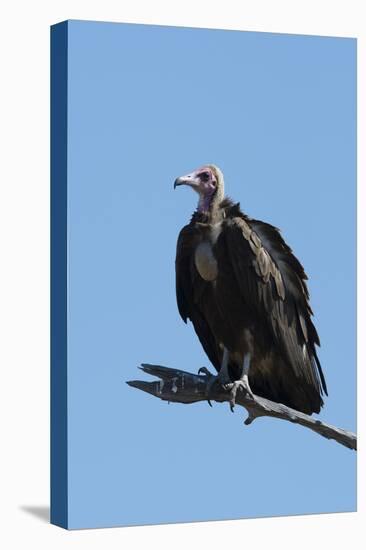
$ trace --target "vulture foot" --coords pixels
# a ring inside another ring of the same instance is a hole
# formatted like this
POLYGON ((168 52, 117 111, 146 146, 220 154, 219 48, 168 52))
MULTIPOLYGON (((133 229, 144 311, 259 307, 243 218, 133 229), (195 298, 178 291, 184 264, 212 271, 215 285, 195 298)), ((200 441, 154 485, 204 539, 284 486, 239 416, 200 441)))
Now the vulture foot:
POLYGON ((250 387, 248 377, 247 375, 243 375, 240 379, 230 384, 225 384, 225 389, 230 390, 230 408, 233 413, 236 402, 236 396, 239 389, 240 389, 246 393, 254 400, 254 395, 250 387))
POLYGON ((218 382, 225 390, 229 384, 231 387, 231 382, 229 378, 225 375, 224 371, 223 375, 221 370, 218 375, 213 375, 206 367, 202 367, 198 370, 198 374, 204 373, 208 378, 206 393, 207 397, 208 404, 212 407, 212 402, 211 404, 210 396, 212 391, 212 387, 218 382))
POLYGON ((198 374, 204 373, 207 376, 209 380, 208 380, 206 392, 208 404, 212 407, 212 404, 209 398, 211 391, 212 387, 216 381, 218 377, 214 375, 205 367, 200 367, 198 371, 198 374))

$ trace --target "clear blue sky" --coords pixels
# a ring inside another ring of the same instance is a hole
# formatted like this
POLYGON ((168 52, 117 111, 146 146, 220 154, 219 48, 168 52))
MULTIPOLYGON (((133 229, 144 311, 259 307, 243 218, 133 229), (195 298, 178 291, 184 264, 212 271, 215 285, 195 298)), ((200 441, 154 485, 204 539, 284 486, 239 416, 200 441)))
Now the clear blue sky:
POLYGON ((135 368, 144 361, 195 371, 204 365, 211 368, 190 324, 185 326, 178 314, 175 298, 174 263, 177 234, 196 206, 196 196, 188 189, 173 190, 173 179, 207 162, 218 164, 224 172, 227 192, 250 215, 278 226, 306 268, 316 322, 322 345, 319 353, 330 392, 320 418, 340 427, 356 430, 355 265, 355 190, 356 40, 349 39, 71 21, 69 25, 69 377, 69 507, 71 528, 222 519, 355 510, 356 502, 356 453, 303 428, 273 419, 258 419, 251 427, 244 427, 245 410, 238 408, 233 415, 224 404, 170 405, 127 386, 124 381, 146 376, 135 368))

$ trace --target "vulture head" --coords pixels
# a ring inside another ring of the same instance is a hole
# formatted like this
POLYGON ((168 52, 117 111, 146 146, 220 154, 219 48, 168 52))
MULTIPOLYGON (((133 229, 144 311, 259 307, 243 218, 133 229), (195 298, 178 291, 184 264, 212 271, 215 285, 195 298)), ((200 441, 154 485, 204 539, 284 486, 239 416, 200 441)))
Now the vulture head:
POLYGON ((220 204, 224 197, 224 181, 223 174, 217 166, 209 164, 201 167, 188 174, 177 178, 174 183, 174 189, 178 186, 185 185, 190 187, 196 191, 199 195, 198 210, 202 212, 208 212, 215 205, 220 204))

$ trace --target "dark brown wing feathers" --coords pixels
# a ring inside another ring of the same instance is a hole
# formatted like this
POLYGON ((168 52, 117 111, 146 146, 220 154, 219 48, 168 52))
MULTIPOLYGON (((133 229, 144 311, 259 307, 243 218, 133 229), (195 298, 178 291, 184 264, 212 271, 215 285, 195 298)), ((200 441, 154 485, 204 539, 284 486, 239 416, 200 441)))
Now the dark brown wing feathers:
MULTIPOLYGON (((279 382, 271 384, 271 380, 265 379, 259 374, 256 380, 257 387, 252 389, 269 398, 286 401, 291 405, 291 400, 286 397, 292 393, 297 396, 293 403, 301 403, 298 407, 307 412, 318 411, 322 403, 321 392, 328 393, 315 346, 319 344, 319 338, 312 320, 305 272, 302 266, 283 239, 278 229, 269 224, 249 218, 242 213, 238 204, 234 204, 226 198, 222 206, 225 211, 221 234, 216 244, 216 251, 220 257, 220 247, 226 247, 222 251, 229 260, 231 273, 230 285, 235 278, 240 297, 249 309, 261 320, 263 333, 271 336, 265 340, 268 347, 274 347, 279 354, 286 376, 279 382)), ((210 286, 201 279, 194 266, 193 254, 199 235, 199 227, 196 222, 206 222, 194 216, 190 224, 183 228, 178 238, 176 262, 176 287, 178 308, 183 320, 191 319, 202 346, 216 369, 220 369, 222 354, 217 339, 210 328, 210 309, 200 307, 201 300, 206 300, 205 304, 215 298, 210 293, 210 286)), ((274 369, 271 377, 277 377, 274 369)))
POLYGON ((189 224, 182 229, 178 238, 176 258, 176 294, 178 309, 181 316, 185 323, 190 319, 201 344, 214 367, 219 371, 221 364, 221 353, 216 340, 201 310, 197 305, 198 300, 200 296, 205 290, 205 284, 200 278, 195 268, 192 255, 198 238, 197 230, 193 224, 189 224))

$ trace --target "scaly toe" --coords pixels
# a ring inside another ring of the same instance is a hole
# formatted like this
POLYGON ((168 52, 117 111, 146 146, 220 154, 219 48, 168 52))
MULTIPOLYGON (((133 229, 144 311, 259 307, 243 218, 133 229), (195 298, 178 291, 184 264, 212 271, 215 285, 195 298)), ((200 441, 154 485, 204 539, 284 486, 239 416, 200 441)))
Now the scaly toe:
POLYGON ((236 403, 236 396, 238 389, 238 385, 234 382, 232 385, 232 387, 230 393, 230 402, 229 400, 230 408, 231 412, 234 412, 234 410, 236 403))
POLYGON ((254 395, 252 392, 248 382, 245 380, 240 379, 236 381, 231 384, 227 384, 227 389, 230 390, 230 408, 232 412, 234 412, 234 408, 236 404, 236 396, 239 389, 239 388, 244 391, 253 399, 254 399, 254 395))

